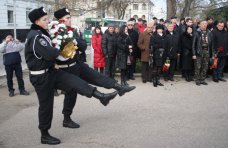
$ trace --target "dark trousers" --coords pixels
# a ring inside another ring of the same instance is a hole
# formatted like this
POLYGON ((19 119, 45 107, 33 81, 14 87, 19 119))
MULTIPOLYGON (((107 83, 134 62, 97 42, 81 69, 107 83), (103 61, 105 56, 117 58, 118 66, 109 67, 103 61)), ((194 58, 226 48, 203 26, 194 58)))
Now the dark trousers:
POLYGON ((110 58, 105 58, 105 75, 111 77, 109 78, 114 78, 115 74, 115 61, 116 61, 115 57, 108 57, 110 58))
POLYGON ((217 69, 214 69, 213 72, 213 77, 214 79, 218 79, 222 78, 222 75, 226 60, 226 58, 227 57, 223 56, 218 58, 218 62, 217 69))
POLYGON ((39 120, 39 129, 42 130, 47 130, 51 128, 52 119, 53 115, 54 92, 55 89, 59 89, 68 92, 72 91, 77 92, 82 95, 90 98, 96 88, 90 85, 86 82, 78 77, 74 75, 61 70, 51 69, 49 71, 44 74, 36 75, 30 75, 30 80, 35 89, 36 92, 38 97, 39 103, 39 108, 38 112, 39 120))
POLYGON ((14 91, 13 84, 13 73, 15 70, 15 73, 18 83, 19 90, 22 91, 25 89, 24 85, 23 76, 21 64, 19 63, 20 64, 10 65, 5 65, 6 74, 7 76, 7 80, 8 90, 10 91, 14 91))
MULTIPOLYGON (((103 75, 89 67, 88 65, 84 63, 80 63, 68 68, 64 68, 60 69, 70 73, 80 77, 80 78, 89 83, 93 85, 94 85, 106 88, 108 89, 113 88, 113 87, 116 82, 117 81, 109 77, 103 75)), ((74 107, 76 103, 77 93, 78 92, 71 91, 67 91, 65 94, 64 105, 62 113, 65 115, 71 115, 74 107)))
POLYGON ((174 73, 176 65, 176 61, 178 60, 174 59, 170 59, 170 66, 168 71, 164 73, 164 77, 170 79, 168 78, 173 78, 174 77, 174 73))
POLYGON ((142 80, 144 81, 148 81, 149 71, 149 62, 142 62, 142 80))
POLYGON ((197 57, 194 64, 195 68, 195 77, 196 81, 204 81, 206 78, 208 68, 209 58, 209 52, 206 50, 202 50, 202 54, 199 56, 197 56, 197 57))
POLYGON ((132 65, 127 65, 126 69, 126 73, 127 79, 129 79, 133 78, 134 68, 134 66, 132 65))

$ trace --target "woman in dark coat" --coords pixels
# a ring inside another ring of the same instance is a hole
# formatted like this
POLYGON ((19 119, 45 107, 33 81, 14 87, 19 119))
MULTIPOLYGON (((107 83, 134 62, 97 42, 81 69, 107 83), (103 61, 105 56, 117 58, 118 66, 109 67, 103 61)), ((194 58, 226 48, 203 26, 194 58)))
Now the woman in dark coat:
POLYGON ((128 85, 126 81, 126 72, 128 56, 132 50, 132 43, 130 38, 128 34, 128 29, 126 25, 122 25, 124 26, 120 27, 119 32, 117 39, 117 44, 118 42, 117 47, 117 69, 118 67, 121 71, 121 84, 124 85, 128 85))
POLYGON ((164 28, 163 25, 158 24, 156 27, 156 31, 154 35, 151 38, 150 44, 151 50, 151 56, 153 56, 153 67, 152 71, 153 83, 154 87, 157 87, 157 85, 161 86, 165 86, 159 81, 160 77, 161 69, 164 63, 164 59, 166 46, 166 41, 164 32, 164 28))
POLYGON ((192 74, 193 67, 192 50, 193 34, 193 30, 192 26, 188 26, 182 36, 181 41, 182 57, 182 70, 183 70, 186 81, 191 82, 189 81, 193 81, 191 74, 192 74))

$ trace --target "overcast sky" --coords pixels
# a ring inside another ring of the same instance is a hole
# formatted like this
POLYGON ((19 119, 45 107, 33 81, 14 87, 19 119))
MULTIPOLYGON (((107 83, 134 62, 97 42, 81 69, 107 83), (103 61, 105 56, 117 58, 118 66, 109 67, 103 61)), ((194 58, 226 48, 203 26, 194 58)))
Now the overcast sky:
POLYGON ((154 4, 155 6, 153 10, 154 15, 158 18, 161 18, 165 19, 166 15, 166 0, 151 0, 154 4))

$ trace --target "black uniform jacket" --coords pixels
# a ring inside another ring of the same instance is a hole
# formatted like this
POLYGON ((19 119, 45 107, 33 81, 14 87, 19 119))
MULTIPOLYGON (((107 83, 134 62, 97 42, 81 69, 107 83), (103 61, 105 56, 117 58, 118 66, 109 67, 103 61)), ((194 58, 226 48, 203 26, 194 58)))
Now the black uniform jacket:
POLYGON ((52 46, 51 41, 49 35, 45 30, 38 26, 34 24, 32 24, 31 30, 28 34, 26 39, 25 48, 25 59, 29 70, 33 71, 44 70, 42 69, 47 69, 53 66, 55 63, 56 58, 59 56, 60 51, 52 46))

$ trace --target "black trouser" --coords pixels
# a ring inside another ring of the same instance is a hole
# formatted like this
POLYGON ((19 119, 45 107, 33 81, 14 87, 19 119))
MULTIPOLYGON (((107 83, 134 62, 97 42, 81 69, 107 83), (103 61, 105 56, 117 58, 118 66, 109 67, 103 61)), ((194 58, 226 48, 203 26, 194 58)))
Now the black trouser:
POLYGON ((17 78, 19 90, 22 91, 25 89, 24 84, 23 77, 22 68, 20 63, 12 65, 5 65, 6 74, 7 76, 7 80, 8 90, 10 91, 14 91, 13 84, 13 72, 15 71, 16 78, 17 78))
POLYGON ((142 80, 144 81, 148 81, 149 71, 149 62, 142 62, 142 80))
POLYGON ((44 74, 36 75, 31 75, 30 73, 30 80, 34 87, 38 97, 39 103, 39 112, 38 110, 39 118, 39 129, 42 130, 47 130, 51 128, 52 118, 53 116, 54 90, 57 89, 63 90, 67 92, 73 91, 78 93, 84 96, 91 97, 93 93, 96 88, 92 86, 88 85, 88 83, 78 77, 74 75, 61 70, 51 69, 49 71, 44 74))
MULTIPOLYGON (((114 87, 114 85, 116 82, 117 81, 113 79, 103 75, 89 67, 88 65, 84 63, 79 63, 81 64, 77 64, 71 67, 66 68, 62 68, 62 70, 63 70, 70 73, 80 77, 81 78, 85 81, 91 84, 109 89, 114 87)), ((67 91, 65 94, 64 105, 62 113, 65 115, 71 115, 74 107, 76 103, 77 93, 78 92, 71 91, 67 91)))
POLYGON ((127 79, 129 79, 133 78, 134 69, 133 65, 127 65, 126 69, 126 73, 127 79))
POLYGON ((176 59, 170 59, 170 66, 168 71, 164 73, 164 77, 170 79, 168 78, 173 78, 174 77, 174 73, 176 65, 176 59))
POLYGON ((113 78, 114 78, 115 74, 115 61, 116 61, 115 57, 107 57, 109 58, 105 58, 105 75, 110 77, 113 78))

